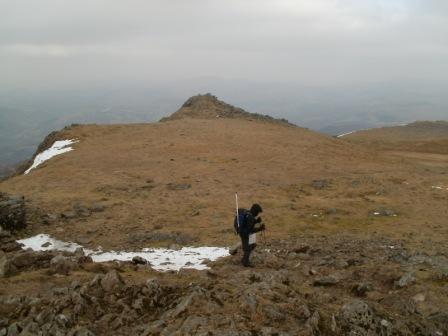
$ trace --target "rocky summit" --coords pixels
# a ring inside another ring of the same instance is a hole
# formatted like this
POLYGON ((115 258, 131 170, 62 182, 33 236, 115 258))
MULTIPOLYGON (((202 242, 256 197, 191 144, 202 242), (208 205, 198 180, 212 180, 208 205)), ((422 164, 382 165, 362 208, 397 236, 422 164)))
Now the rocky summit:
POLYGON ((434 336, 448 335, 448 225, 448 155, 443 145, 448 139, 445 122, 420 122, 405 126, 358 132, 337 138, 328 136, 266 116, 250 113, 207 94, 192 97, 173 115, 158 123, 121 125, 72 125, 50 135, 44 140, 33 158, 14 176, 0 182, 0 336, 33 335, 71 336, 142 335, 293 336, 297 335, 434 336), (242 208, 258 202, 263 208, 262 219, 268 230, 257 236, 257 246, 251 256, 252 267, 242 267, 240 240, 233 230, 236 191, 242 208), (199 256, 185 247, 225 251, 217 258, 192 259, 199 256), (70 151, 51 151, 57 141, 70 143, 70 151), (36 156, 41 160, 27 175, 22 173, 34 163, 36 156), (164 260, 147 257, 162 251, 164 260))
POLYGON ((263 115, 255 113, 251 113, 246 111, 241 108, 235 107, 220 100, 215 96, 209 93, 202 95, 200 94, 189 98, 182 106, 180 109, 168 117, 161 119, 161 121, 167 121, 188 118, 208 119, 223 118, 234 118, 263 121, 278 123, 289 124, 289 122, 285 119, 276 119, 268 115, 263 115))

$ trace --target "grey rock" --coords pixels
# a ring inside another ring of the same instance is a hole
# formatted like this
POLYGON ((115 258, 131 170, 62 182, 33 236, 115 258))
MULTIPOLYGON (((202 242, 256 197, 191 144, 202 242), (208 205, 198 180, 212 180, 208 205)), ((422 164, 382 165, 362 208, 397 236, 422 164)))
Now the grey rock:
POLYGON ((237 253, 240 248, 241 248, 241 244, 239 241, 238 243, 229 248, 229 254, 232 255, 238 254, 237 253))
POLYGON ((332 215, 337 214, 338 210, 335 208, 330 208, 326 210, 325 213, 325 214, 330 215, 332 215))
POLYGON ((70 326, 71 322, 69 318, 66 315, 62 314, 57 314, 55 318, 55 322, 57 323, 59 327, 63 328, 67 328, 70 326))
POLYGON ((254 313, 256 310, 258 306, 258 301, 256 297, 253 293, 247 293, 243 295, 241 299, 241 307, 243 311, 250 313, 254 313))
POLYGON ((101 279, 100 283, 102 288, 107 292, 112 292, 121 290, 124 286, 125 284, 120 275, 116 270, 111 270, 101 279))
POLYGON ((74 255, 77 257, 84 257, 85 255, 84 251, 82 247, 78 247, 74 252, 74 255))
POLYGON ((171 190, 186 190, 191 188, 191 184, 181 183, 168 183, 167 186, 168 189, 171 190))
POLYGON ((106 208, 107 207, 103 204, 99 203, 93 203, 90 207, 90 211, 93 212, 103 212, 106 208))
POLYGON ((173 243, 175 244, 170 244, 169 247, 169 249, 177 251, 182 249, 182 246, 178 245, 180 244, 173 243))
POLYGON ((142 334, 142 336, 146 336, 159 335, 166 326, 166 324, 164 320, 158 320, 151 322, 151 324, 145 330, 142 334))
POLYGON ((10 325, 7 330, 7 335, 10 336, 16 336, 20 335, 20 334, 22 330, 21 326, 17 323, 14 323, 10 325))
POLYGON ((39 334, 39 330, 40 330, 39 326, 36 322, 32 322, 32 321, 28 323, 27 323, 20 334, 22 336, 35 336, 39 334))
POLYGON ((313 286, 333 286, 339 283, 339 279, 336 276, 332 275, 328 275, 330 276, 325 276, 317 279, 313 282, 313 286))
POLYGON ((406 274, 402 276, 399 280, 395 281, 394 285, 395 285, 396 288, 402 288, 407 287, 416 283, 416 279, 414 275, 411 273, 406 273, 406 274))
POLYGON ((276 306, 272 304, 267 304, 269 305, 264 305, 263 304, 262 309, 268 319, 272 321, 282 321, 286 319, 286 318, 285 314, 280 311, 276 306))
POLYGON ((446 267, 436 267, 432 274, 434 276, 432 276, 435 281, 448 281, 448 266, 444 266, 446 267))
POLYGON ((387 307, 396 311, 399 311, 401 315, 411 315, 417 313, 417 309, 416 302, 411 298, 405 297, 397 293, 397 294, 392 295, 388 296, 381 300, 381 304, 386 307, 387 307))
POLYGON ((77 215, 75 211, 66 211, 61 214, 61 218, 66 219, 71 219, 76 218, 77 215))
POLYGON ((18 268, 26 268, 31 266, 37 262, 38 256, 39 255, 34 252, 30 251, 23 251, 21 252, 13 255, 11 259, 11 263, 18 268))
POLYGON ((86 245, 91 243, 91 239, 90 238, 85 236, 81 236, 76 239, 76 242, 82 245, 86 245))
POLYGON ((59 255, 50 260, 50 273, 54 274, 69 275, 72 270, 76 268, 76 264, 68 257, 62 256, 63 255, 59 255))
POLYGON ((338 320, 340 325, 342 329, 347 335, 354 330, 359 330, 360 327, 363 331, 375 330, 377 323, 374 312, 372 310, 364 301, 358 300, 354 300, 342 306, 338 316, 338 320))
POLYGON ((370 211, 370 215, 373 216, 378 216, 391 217, 395 217, 398 215, 395 211, 390 209, 381 208, 379 209, 378 209, 370 211))
POLYGON ((349 267, 349 263, 347 261, 343 260, 336 260, 333 264, 336 269, 344 269, 348 267, 349 267))
POLYGON ((361 297, 365 297, 367 293, 367 292, 372 291, 373 287, 372 284, 364 282, 360 283, 359 283, 354 286, 353 285, 352 291, 355 295, 361 297))
POLYGON ((307 244, 298 244, 292 248, 292 251, 298 254, 303 253, 303 254, 307 253, 310 249, 310 246, 307 244))
POLYGON ((191 315, 193 316, 188 316, 187 318, 182 325, 180 329, 182 335, 198 335, 198 332, 201 327, 206 327, 208 322, 207 318, 198 316, 195 316, 191 315))
POLYGON ((49 309, 44 309, 35 317, 35 321, 41 326, 53 320, 54 316, 51 310, 49 309))
POLYGON ((0 252, 1 253, 0 256, 0 278, 9 276, 15 273, 15 268, 11 263, 9 259, 8 261, 7 255, 2 252, 0 252))
POLYGON ((311 315, 311 313, 307 305, 305 304, 301 305, 300 305, 297 311, 297 314, 299 318, 303 320, 307 320, 311 315))
POLYGON ((192 303, 197 294, 196 293, 192 293, 182 300, 175 308, 172 314, 173 317, 177 317, 186 311, 188 308, 192 303))
POLYGON ((73 336, 95 336, 95 334, 88 329, 84 327, 79 327, 81 328, 78 328, 74 331, 73 336))
POLYGON ((15 231, 24 229, 27 225, 26 218, 26 213, 25 200, 23 196, 15 196, 9 195, 5 193, 0 193, 0 227, 6 230, 15 231))
POLYGON ((76 216, 83 217, 87 217, 91 215, 91 213, 89 209, 84 205, 81 203, 75 203, 73 207, 73 211, 74 211, 76 216))
POLYGON ((319 333, 319 327, 320 315, 318 311, 316 311, 318 310, 314 311, 310 318, 307 320, 306 324, 312 331, 313 335, 319 333))
POLYGON ((327 188, 330 184, 330 182, 328 180, 324 179, 320 180, 313 180, 311 184, 313 188, 319 190, 327 188))
POLYGON ((147 263, 149 262, 145 259, 139 256, 136 256, 132 258, 132 263, 138 265, 138 264, 143 265, 149 264, 147 263))
POLYGON ((45 214, 42 218, 42 223, 48 225, 52 223, 54 223, 58 220, 58 216, 55 214, 48 213, 50 214, 45 214))

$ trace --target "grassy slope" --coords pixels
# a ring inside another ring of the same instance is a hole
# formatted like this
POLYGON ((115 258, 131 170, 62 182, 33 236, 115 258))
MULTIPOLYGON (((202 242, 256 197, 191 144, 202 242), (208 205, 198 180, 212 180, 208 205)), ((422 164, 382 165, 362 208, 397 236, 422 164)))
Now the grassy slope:
POLYGON ((80 139, 73 152, 54 158, 28 175, 16 177, 0 184, 0 191, 24 194, 36 205, 51 213, 59 214, 72 208, 77 201, 88 206, 96 202, 107 205, 106 210, 86 218, 63 220, 49 226, 33 228, 36 233, 44 231, 63 239, 73 240, 79 237, 87 237, 106 248, 137 248, 149 245, 128 238, 136 233, 152 232, 162 225, 161 231, 179 231, 198 238, 197 244, 229 245, 236 239, 231 231, 235 191, 239 192, 241 206, 249 207, 252 202, 260 202, 265 210, 263 217, 269 228, 268 239, 286 237, 304 232, 330 235, 337 232, 349 232, 361 235, 382 234, 397 237, 406 237, 416 243, 429 237, 436 240, 447 233, 443 218, 447 215, 446 203, 448 192, 432 190, 431 185, 442 184, 448 186, 447 165, 432 165, 410 158, 394 157, 341 140, 321 135, 301 128, 256 121, 221 119, 208 120, 184 119, 160 123, 150 124, 98 126, 94 125, 79 126, 66 131, 66 137, 80 139), (398 217, 372 217, 368 213, 380 207, 391 208, 399 213, 398 217), (326 179, 330 181, 329 186, 319 191, 310 185, 314 179, 326 179), (168 183, 190 184, 192 188, 185 190, 169 190, 168 183))

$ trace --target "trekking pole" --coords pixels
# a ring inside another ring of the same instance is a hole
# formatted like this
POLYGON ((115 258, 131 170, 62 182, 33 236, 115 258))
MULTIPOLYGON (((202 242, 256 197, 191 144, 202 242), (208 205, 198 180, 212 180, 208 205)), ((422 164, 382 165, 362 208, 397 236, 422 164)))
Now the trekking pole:
POLYGON ((239 194, 235 193, 236 207, 236 214, 237 222, 238 232, 240 228, 239 218, 238 209, 238 195, 239 194))

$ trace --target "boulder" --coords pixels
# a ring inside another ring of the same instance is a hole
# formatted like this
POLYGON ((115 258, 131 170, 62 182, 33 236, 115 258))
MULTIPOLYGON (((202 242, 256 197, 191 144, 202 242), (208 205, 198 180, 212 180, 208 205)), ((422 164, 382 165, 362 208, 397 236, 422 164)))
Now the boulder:
POLYGON ((61 214, 61 218, 66 219, 71 219, 76 218, 76 212, 74 211, 66 211, 61 214))
POLYGON ((75 203, 73 207, 73 211, 75 212, 76 216, 81 217, 87 217, 91 215, 89 208, 87 208, 84 204, 80 203, 75 203))
POLYGON ((11 259, 12 264, 18 268, 26 268, 30 267, 34 264, 35 264, 38 258, 38 256, 35 252, 31 251, 27 250, 29 251, 22 251, 18 253, 13 255, 11 259))
POLYGON ((338 317, 338 321, 341 328, 345 335, 377 335, 369 332, 374 332, 378 326, 378 321, 373 311, 365 301, 359 300, 354 300, 343 305, 339 313, 338 317))
POLYGON ((69 274, 72 270, 76 268, 76 264, 69 257, 65 257, 61 255, 58 255, 51 259, 50 264, 50 273, 53 274, 69 275, 69 274))
POLYGON ((306 253, 309 252, 310 248, 310 245, 306 244, 298 244, 292 248, 292 250, 293 252, 298 254, 302 253, 306 253))
POLYGON ((132 263, 136 265, 141 264, 139 265, 144 265, 148 264, 148 261, 142 257, 138 256, 136 256, 132 258, 132 263))
POLYGON ((328 275, 330 276, 325 276, 317 279, 313 282, 313 286, 333 286, 339 283, 339 279, 336 276, 332 275, 328 275))
POLYGON ((407 287, 416 283, 416 279, 414 275, 411 273, 406 273, 406 274, 402 276, 399 280, 395 281, 394 285, 395 285, 396 288, 402 288, 407 287))
POLYGON ((20 230, 26 228, 27 224, 26 219, 26 215, 25 200, 23 196, 12 196, 4 193, 0 193, 0 227, 6 230, 15 231, 20 230))
POLYGON ((123 288, 125 284, 119 273, 115 270, 111 270, 101 279, 100 284, 104 291, 109 292, 113 292, 121 290, 123 288))
POLYGON ((356 296, 361 297, 365 297, 367 293, 367 292, 372 291, 373 287, 370 283, 362 282, 357 284, 352 287, 352 291, 356 296))
POLYGON ((232 255, 236 255, 238 251, 238 250, 241 246, 241 244, 239 241, 238 243, 229 248, 229 254, 232 255))
POLYGON ((17 270, 15 266, 11 263, 6 254, 0 251, 0 278, 6 277, 14 274, 17 270))
POLYGON ((95 334, 88 329, 84 327, 80 327, 78 328, 77 328, 71 332, 70 332, 69 336, 95 336, 95 334))
POLYGON ((150 323, 150 324, 145 330, 142 335, 142 336, 146 336, 159 335, 166 326, 166 324, 164 320, 157 320, 150 323))

